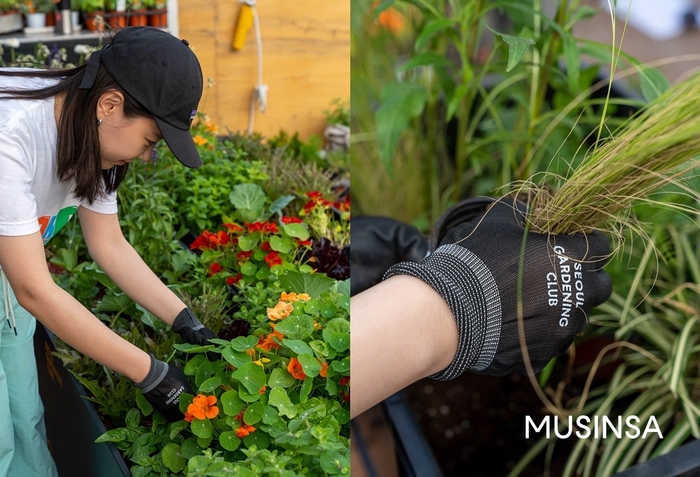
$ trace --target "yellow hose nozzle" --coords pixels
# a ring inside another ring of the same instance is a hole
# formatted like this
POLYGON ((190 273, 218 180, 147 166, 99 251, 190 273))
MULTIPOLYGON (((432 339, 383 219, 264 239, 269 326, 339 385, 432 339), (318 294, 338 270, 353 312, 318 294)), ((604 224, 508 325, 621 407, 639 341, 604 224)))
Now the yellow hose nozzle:
POLYGON ((240 8, 232 40, 232 46, 233 50, 241 50, 244 45, 246 36, 253 23, 254 15, 252 7, 244 2, 240 8))

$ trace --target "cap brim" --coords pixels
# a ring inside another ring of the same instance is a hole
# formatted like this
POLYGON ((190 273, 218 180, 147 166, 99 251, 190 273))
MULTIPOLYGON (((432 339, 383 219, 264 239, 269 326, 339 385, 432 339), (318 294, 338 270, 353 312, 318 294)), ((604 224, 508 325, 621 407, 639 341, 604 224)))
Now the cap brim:
POLYGON ((202 161, 189 130, 182 130, 174 127, 155 116, 155 120, 166 143, 176 158, 184 165, 192 168, 196 168, 202 166, 202 161))

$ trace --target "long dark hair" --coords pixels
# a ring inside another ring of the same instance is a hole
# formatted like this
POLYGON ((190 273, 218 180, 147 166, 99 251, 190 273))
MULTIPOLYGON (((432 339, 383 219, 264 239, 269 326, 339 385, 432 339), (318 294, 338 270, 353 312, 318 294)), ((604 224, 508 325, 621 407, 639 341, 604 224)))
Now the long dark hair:
POLYGON ((73 193, 79 199, 92 203, 97 199, 115 191, 124 178, 128 169, 128 164, 123 166, 118 165, 104 171, 101 166, 98 126, 96 115, 97 104, 101 95, 109 90, 116 90, 124 94, 124 115, 128 118, 153 116, 121 88, 103 66, 100 66, 93 86, 87 90, 79 88, 86 69, 86 63, 75 68, 62 70, 25 69, 19 70, 0 68, 0 76, 53 78, 60 80, 55 85, 37 89, 20 90, 0 89, 0 98, 7 97, 18 99, 37 100, 47 99, 60 93, 66 93, 62 107, 57 139, 57 177, 61 182, 74 181, 73 193))

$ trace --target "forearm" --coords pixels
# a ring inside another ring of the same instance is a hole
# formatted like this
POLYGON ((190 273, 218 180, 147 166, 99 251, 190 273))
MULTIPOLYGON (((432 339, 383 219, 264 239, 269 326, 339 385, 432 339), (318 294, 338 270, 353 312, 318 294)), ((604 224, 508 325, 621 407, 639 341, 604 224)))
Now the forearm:
POLYGON ((111 279, 115 282, 117 286, 133 300, 167 324, 171 326, 175 318, 186 306, 183 301, 164 284, 152 271, 129 243, 123 238, 108 245, 110 249, 101 249, 96 253, 91 253, 92 257, 111 279))
POLYGON ((73 347, 98 362, 136 382, 140 381, 147 375, 150 365, 150 360, 147 354, 112 331, 70 295, 55 284, 43 288, 41 295, 23 294, 21 290, 16 291, 21 305, 60 338, 73 347))
POLYGON ((395 276, 353 297, 351 304, 352 336, 351 341, 351 417, 356 416, 391 395, 418 380, 442 370, 450 364, 457 350, 457 327, 450 309, 437 292, 420 280, 407 276, 395 276))

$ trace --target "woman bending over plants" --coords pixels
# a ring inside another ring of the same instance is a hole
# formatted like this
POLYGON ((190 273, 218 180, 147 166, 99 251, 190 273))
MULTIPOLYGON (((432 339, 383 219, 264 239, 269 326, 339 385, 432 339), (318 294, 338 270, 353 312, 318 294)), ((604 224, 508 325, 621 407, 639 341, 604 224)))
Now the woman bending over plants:
POLYGON ((108 46, 92 55, 88 63, 69 70, 52 71, 7 68, 0 70, 0 279, 4 305, 0 310, 0 392, 0 476, 57 476, 56 468, 47 448, 32 340, 37 318, 60 338, 98 362, 130 378, 157 410, 170 420, 183 419, 177 404, 181 391, 192 392, 183 373, 123 340, 51 279, 43 247, 77 211, 91 257, 128 296, 176 330, 185 342, 203 344, 214 335, 199 322, 185 304, 159 280, 124 238, 118 221, 116 192, 132 160, 150 158, 155 143, 163 138, 179 161, 191 168, 202 164, 189 132, 202 92, 202 75, 198 60, 185 41, 152 27, 133 27, 119 31, 108 46))

